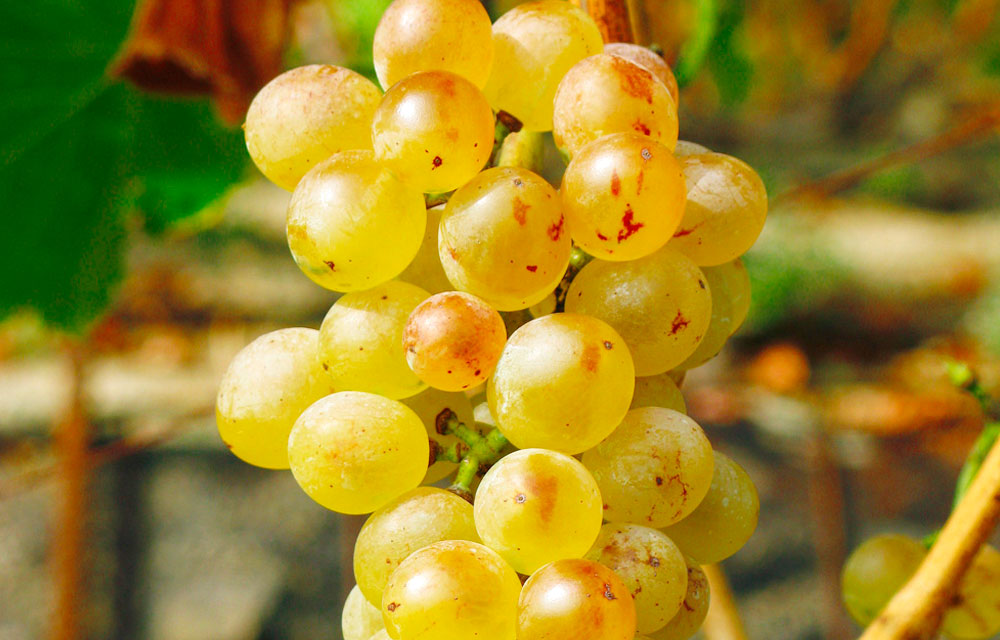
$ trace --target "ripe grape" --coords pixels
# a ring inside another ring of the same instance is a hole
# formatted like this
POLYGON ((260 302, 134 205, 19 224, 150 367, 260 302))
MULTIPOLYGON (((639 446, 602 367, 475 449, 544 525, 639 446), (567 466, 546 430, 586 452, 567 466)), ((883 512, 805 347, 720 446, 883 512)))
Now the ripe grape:
POLYGON ((629 132, 645 135, 672 150, 677 141, 678 123, 675 101, 671 98, 665 86, 646 68, 619 56, 604 53, 585 58, 569 70, 560 83, 554 99, 553 133, 556 144, 572 156, 587 144, 607 134, 629 132))
POLYGON ((481 89, 488 78, 493 59, 491 20, 479 0, 395 0, 384 12, 374 33, 373 46, 373 63, 380 83, 385 90, 415 72, 431 70, 444 70, 463 76, 481 89))
POLYGON ((487 388, 490 409, 502 433, 518 448, 541 447, 573 455, 591 448, 610 434, 628 411, 634 386, 634 369, 631 356, 622 339, 611 327, 596 318, 570 313, 559 313, 531 320, 511 335, 487 388))
POLYGON ((632 524, 608 523, 602 527, 600 534, 586 558, 597 562, 613 570, 626 586, 634 599, 636 614, 636 627, 639 632, 648 633, 663 627, 680 609, 687 591, 688 570, 684 557, 674 542, 665 534, 655 529, 632 524))
POLYGON ((489 105, 479 89, 463 77, 446 71, 424 71, 407 77, 396 84, 385 94, 376 111, 372 123, 372 140, 376 158, 390 169, 404 182, 423 192, 446 192, 456 189, 474 177, 490 157, 494 138, 494 117, 489 105))
POLYGON ((369 513, 383 506, 397 496, 418 486, 426 471, 429 455, 428 439, 421 421, 413 411, 397 401, 369 393, 346 391, 326 396, 309 407, 297 420, 288 438, 288 458, 293 475, 306 494, 323 506, 334 511, 351 514, 369 513))
POLYGON ((466 541, 445 541, 433 544, 411 554, 391 576, 382 598, 382 611, 388 634, 399 640, 515 640, 518 594, 522 586, 515 572, 498 554, 483 545, 466 541))
POLYGON ((953 603, 944 616, 941 629, 948 637, 963 640, 982 640, 995 636, 1000 630, 1000 552, 988 544, 981 548, 961 581, 958 592, 953 603))
POLYGON ((418 287, 404 282, 391 281, 368 290, 344 295, 331 308, 324 319, 320 329, 319 344, 319 359, 329 379, 338 390, 354 390, 375 393, 396 399, 412 396, 427 387, 408 367, 403 345, 403 331, 410 313, 430 294, 418 287))
POLYGON ((701 626, 707 614, 710 600, 710 591, 707 577, 700 567, 688 561, 687 570, 688 577, 686 593, 682 604, 678 611, 664 627, 649 634, 650 640, 687 640, 693 636, 701 626))
POLYGON ((308 171, 335 153, 347 150, 370 150, 372 146, 368 131, 376 108, 381 98, 381 92, 370 80, 351 70, 331 65, 310 65, 292 69, 274 78, 256 95, 247 112, 244 128, 247 148, 253 161, 265 176, 282 188, 292 191, 308 171))
POLYGON ((686 413, 686 404, 681 391, 674 379, 668 373, 656 374, 658 375, 636 377, 634 394, 630 408, 632 409, 650 406, 672 409, 681 413, 686 413))
POLYGON ((629 43, 609 43, 604 45, 604 53, 622 57, 649 70, 665 86, 675 105, 679 104, 679 90, 676 78, 663 57, 647 47, 629 43))
POLYGON ((741 260, 737 260, 714 267, 705 267, 701 269, 712 298, 711 318, 703 338, 689 357, 675 368, 684 370, 700 366, 719 353, 727 340, 739 329, 746 317, 749 310, 751 296, 749 276, 741 260))
POLYGON ((503 167, 484 171, 452 196, 441 219, 439 234, 439 257, 448 278, 456 288, 480 297, 501 311, 516 311, 538 303, 554 290, 561 280, 569 262, 571 246, 558 194, 543 178, 523 168, 503 167))
POLYGON ((494 63, 484 91, 495 110, 503 110, 518 118, 528 131, 548 131, 552 129, 553 100, 559 82, 571 67, 583 58, 602 52, 603 41, 597 27, 587 13, 563 0, 543 0, 521 4, 506 13, 493 24, 494 63))
POLYGON ((286 230, 290 250, 300 269, 317 284, 331 290, 345 292, 371 288, 398 275, 416 255, 426 225, 426 209, 420 193, 397 180, 386 168, 376 162, 372 151, 348 151, 333 155, 308 173, 295 189, 288 210, 286 230))
POLYGON ((591 315, 605 321, 621 334, 632 353, 638 375, 645 376, 660 374, 680 364, 694 352, 710 323, 713 300, 701 270, 686 257, 668 247, 644 258, 624 263, 593 260, 580 271, 570 286, 566 300, 566 311, 591 315))
POLYGON ((599 138, 579 150, 570 162, 563 177, 560 192, 567 221, 574 242, 591 255, 606 260, 622 261, 633 260, 651 254, 668 242, 680 223, 685 210, 685 183, 680 164, 667 148, 644 135, 632 133, 617 133, 599 138))
POLYGON ((485 475, 476 494, 474 513, 476 528, 485 544, 496 551, 519 573, 530 574, 544 564, 558 559, 582 557, 592 545, 601 528, 602 508, 601 498, 596 482, 580 461, 563 454, 541 449, 522 449, 501 459, 485 475))
POLYGON ((746 471, 733 460, 721 453, 715 451, 713 477, 709 491, 694 511, 683 519, 664 530, 685 554, 701 564, 717 563, 727 558, 743 547, 756 528, 759 512, 759 500, 755 486, 746 471))
POLYGON ((220 383, 216 406, 216 422, 222 440, 235 455, 246 462, 263 468, 288 469, 287 441, 294 422, 309 405, 334 390, 325 377, 316 359, 319 333, 313 329, 288 328, 275 331, 259 337, 241 350, 231 362, 220 383))
POLYGON ((398 279, 418 286, 431 294, 449 291, 454 288, 444 271, 438 252, 438 228, 446 205, 442 204, 427 210, 426 226, 423 240, 416 255, 403 272, 399 275, 398 279))
POLYGON ((743 162, 730 156, 717 153, 708 153, 684 156, 680 158, 687 189, 687 203, 682 221, 674 233, 669 246, 687 255, 699 266, 713 266, 732 261, 747 251, 757 239, 765 223, 767 212, 767 194, 763 183, 755 171, 743 162))
POLYGON ((841 579, 842 596, 847 611, 858 624, 866 626, 874 620, 889 601, 916 571, 926 554, 926 548, 917 541, 900 534, 882 534, 867 540, 850 554, 843 568, 841 579))
POLYGON ((353 565, 355 578, 366 600, 380 605, 383 591, 393 572, 410 554, 431 544, 445 540, 460 540, 479 541, 474 522, 472 505, 458 495, 438 488, 420 487, 404 494, 372 514, 366 521, 358 535, 354 549, 353 565))
POLYGON ((713 463, 712 447, 700 426, 684 414, 657 406, 630 410, 622 422, 610 436, 593 449, 585 452, 582 461, 597 480, 605 505, 606 520, 640 523, 657 529, 679 521, 692 512, 707 494, 712 483, 713 463))
POLYGON ((596 562, 582 559, 566 559, 553 562, 536 571, 525 583, 519 598, 517 640, 546 640, 554 638, 578 640, 632 640, 635 633, 636 616, 635 607, 627 587, 612 570, 596 562))
POLYGON ((706 154, 711 153, 711 150, 704 146, 690 141, 678 140, 674 150, 675 157, 679 158, 683 156, 706 154))
POLYGON ((482 383, 493 372, 507 337, 504 322, 499 313, 484 301, 467 293, 451 291, 434 295, 421 302, 411 313, 403 330, 403 345, 408 365, 421 380, 433 387, 448 391, 460 391, 482 383))
MULTIPOLYGON (((438 416, 447 411, 454 413, 459 421, 471 426, 475 421, 472 405, 466 394, 446 392, 431 387, 415 395, 401 400, 401 402, 413 410, 423 422, 429 438, 434 441, 443 449, 451 446, 459 441, 456 436, 439 434, 436 429, 438 416)), ((457 463, 442 460, 431 463, 421 484, 433 484, 451 474, 457 467, 457 463)))
POLYGON ((370 637, 369 640, 393 640, 386 629, 382 628, 370 637))
POLYGON ((344 604, 341 621, 343 640, 367 640, 384 627, 380 608, 369 602, 356 584, 351 590, 344 604))

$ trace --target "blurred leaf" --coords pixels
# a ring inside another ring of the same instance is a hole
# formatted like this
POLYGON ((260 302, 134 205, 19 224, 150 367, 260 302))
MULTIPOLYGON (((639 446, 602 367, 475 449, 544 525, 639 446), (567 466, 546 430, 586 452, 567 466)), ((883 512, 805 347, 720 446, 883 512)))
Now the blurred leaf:
POLYGON ((379 21, 386 8, 391 4, 391 0, 367 0, 361 3, 354 0, 326 0, 339 38, 348 53, 347 66, 366 76, 377 83, 372 57, 373 36, 379 21))
POLYGON ((728 107, 738 104, 745 100, 750 90, 753 79, 754 66, 744 52, 746 48, 739 40, 742 36, 743 8, 741 3, 727 2, 719 14, 716 35, 709 50, 708 57, 709 67, 717 83, 722 104, 728 107))

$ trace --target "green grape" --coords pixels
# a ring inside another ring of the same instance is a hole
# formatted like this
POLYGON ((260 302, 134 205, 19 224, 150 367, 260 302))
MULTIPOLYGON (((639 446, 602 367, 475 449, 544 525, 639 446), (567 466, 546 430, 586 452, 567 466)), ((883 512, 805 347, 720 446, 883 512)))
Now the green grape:
POLYGON ((622 339, 610 326, 592 317, 568 313, 558 313, 531 320, 512 334, 487 388, 489 406, 500 430, 518 448, 545 448, 569 454, 576 454, 591 448, 610 434, 628 411, 634 386, 634 369, 631 356, 622 339))
POLYGON ((714 471, 709 491, 694 511, 683 519, 664 530, 685 554, 701 564, 718 563, 732 555, 748 541, 756 528, 759 512, 759 502, 756 489, 750 477, 742 467, 722 453, 714 452, 714 471))
POLYGON ((259 337, 240 351, 229 365, 220 383, 216 406, 216 420, 221 439, 233 454, 246 462, 263 468, 288 469, 287 441, 294 422, 309 405, 334 390, 325 377, 316 360, 319 333, 313 329, 288 328, 275 331, 259 337))
POLYGON ((382 594, 393 572, 410 554, 431 544, 445 540, 460 540, 479 541, 474 522, 472 505, 458 495, 439 488, 420 487, 404 494, 372 514, 359 532, 354 548, 353 567, 358 586, 369 602, 381 604, 382 594))
POLYGON ((569 69, 583 58, 602 52, 603 40, 594 22, 586 12, 563 0, 543 0, 519 5, 500 17, 493 25, 494 63, 484 91, 494 109, 503 110, 518 118, 528 131, 548 131, 552 129, 553 101, 558 84, 569 69))
POLYGON ((1000 630, 1000 552, 988 544, 982 547, 963 577, 954 601, 943 618, 941 630, 949 637, 959 640, 982 640, 995 636, 1000 630))
POLYGON ((519 573, 530 574, 546 563, 561 559, 582 557, 590 548, 601 529, 602 513, 601 497, 595 480, 579 461, 563 454, 542 449, 522 449, 501 459, 485 474, 476 494, 474 513, 476 528, 485 544, 496 551, 519 573))
POLYGON ((342 632, 344 640, 366 640, 385 628, 384 627, 380 608, 369 602, 362 593, 359 586, 355 585, 350 592, 344 605, 342 615, 342 632))
POLYGON ((451 291, 437 294, 426 299, 411 312, 403 332, 403 345, 408 365, 421 380, 433 387, 448 391, 461 391, 480 384, 493 372, 507 338, 504 321, 496 310, 480 299, 467 293, 451 291))
POLYGON ((321 325, 319 339, 319 359, 329 379, 338 390, 365 391, 396 399, 412 396, 427 387, 408 367, 403 345, 403 331, 410 313, 430 294, 418 287, 404 282, 390 281, 368 290, 344 295, 330 309, 321 325))
POLYGON ((690 141, 678 140, 678 141, 674 150, 674 155, 679 158, 683 156, 698 155, 711 153, 711 150, 704 146, 690 141))
POLYGON ((297 420, 288 438, 288 458, 293 475, 300 486, 312 499, 330 510, 350 514, 369 513, 383 506, 396 497, 418 486, 426 471, 429 457, 429 446, 425 430, 416 414, 400 402, 369 393, 346 391, 326 396, 309 407, 297 420))
POLYGON ((667 248, 646 257, 625 263, 593 260, 580 271, 570 286, 566 300, 566 311, 594 316, 608 323, 620 333, 631 351, 638 376, 647 376, 659 374, 676 367, 694 352, 709 326, 713 300, 701 270, 682 254, 667 248))
POLYGON ((421 194, 397 180, 386 168, 376 162, 371 151, 348 151, 333 155, 308 173, 295 189, 288 210, 286 230, 290 250, 300 269, 317 284, 331 290, 345 292, 371 288, 398 275, 416 255, 426 225, 426 209, 421 194))
POLYGON ((394 172, 401 180, 423 192, 436 193, 454 190, 472 179, 484 166, 491 154, 494 138, 494 117, 489 105, 479 89, 463 77, 446 71, 424 71, 409 76, 395 84, 384 96, 375 113, 372 123, 372 140, 376 158, 394 172))
POLYGON ((519 598, 517 640, 546 640, 555 639, 580 640, 632 640, 636 629, 636 612, 629 590, 619 577, 610 569, 596 562, 582 559, 563 559, 546 565, 533 574, 524 585, 519 598))
POLYGON ((425 229, 424 238, 415 257, 397 279, 417 285, 432 294, 453 290, 453 286, 448 279, 440 260, 438 249, 438 228, 446 205, 442 204, 427 210, 427 223, 425 229))
POLYGON ((669 246, 687 255, 699 266, 713 266, 732 261, 747 251, 757 239, 765 223, 768 204, 764 184, 753 169, 738 159, 720 153, 708 153, 679 157, 687 187, 687 203, 682 220, 673 235, 669 246))
POLYGON ((630 43, 609 43, 604 45, 604 53, 622 57, 649 70, 667 89, 675 105, 679 104, 679 90, 676 78, 669 66, 661 55, 646 47, 630 43))
POLYGON ((371 81, 351 70, 331 65, 310 65, 292 69, 274 78, 256 95, 247 112, 244 128, 246 143, 251 158, 264 175, 280 187, 292 191, 308 171, 335 153, 354 149, 370 150, 372 146, 368 131, 376 108, 381 98, 381 92, 371 81))
POLYGON ((675 543, 666 535, 658 530, 632 524, 608 523, 602 527, 599 537, 585 557, 612 569, 623 582, 633 597, 636 611, 636 629, 643 634, 662 628, 678 612, 686 596, 688 573, 686 561, 675 543))
POLYGON ((383 88, 387 89, 413 73, 431 70, 445 70, 462 76, 480 88, 485 84, 491 68, 494 52, 491 43, 492 30, 489 15, 478 0, 395 0, 384 12, 375 31, 373 41, 373 61, 377 76, 383 88))
POLYGON ((712 298, 711 318, 703 338, 689 357, 675 368, 685 370, 699 366, 717 355, 731 335, 741 326, 748 313, 751 299, 749 276, 741 260, 737 260, 713 267, 705 267, 701 269, 712 298))
POLYGON ((617 133, 602 137, 580 149, 570 162, 563 177, 560 193, 570 232, 575 243, 588 253, 603 260, 624 261, 633 260, 651 254, 668 242, 680 223, 685 210, 685 183, 680 164, 667 148, 646 136, 633 133, 617 133))
POLYGON ((687 413, 686 404, 681 391, 674 379, 667 373, 650 376, 636 377, 633 398, 630 408, 632 409, 650 406, 672 409, 681 413, 687 413))
MULTIPOLYGON (((433 440, 443 449, 449 447, 460 441, 455 436, 439 434, 436 429, 436 422, 439 415, 446 410, 452 411, 463 424, 472 425, 476 419, 469 399, 465 394, 446 392, 431 387, 415 395, 400 401, 413 410, 423 422, 429 439, 433 440)), ((450 475, 457 467, 457 463, 442 460, 431 463, 421 484, 432 484, 450 475)))
POLYGON ((499 167, 486 170, 456 192, 449 201, 440 222, 439 235, 439 257, 448 278, 456 288, 480 297, 501 311, 514 311, 530 307, 547 297, 562 280, 572 250, 557 192, 543 179, 525 168, 499 167))
POLYGON ((707 614, 710 600, 710 593, 708 580, 701 568, 688 561, 687 570, 687 588, 683 603, 679 610, 663 628, 649 634, 650 640, 687 640, 693 636, 701 626, 707 614))
POLYGON ((611 435, 594 448, 584 453, 582 461, 598 482, 605 506, 605 518, 610 521, 642 523, 646 526, 661 528, 679 521, 691 513, 707 494, 712 483, 714 465, 711 445, 700 426, 684 414, 660 407, 632 409, 611 435))
POLYGON ((926 554, 926 548, 917 541, 901 534, 882 534, 867 540, 850 554, 843 568, 841 579, 842 597, 847 611, 858 624, 866 626, 872 622, 896 593, 916 571, 926 554))
POLYGON ((465 541, 445 541, 433 544, 411 554, 391 576, 382 598, 382 611, 388 634, 398 640, 467 640, 479 638, 493 640, 515 640, 518 596, 521 585, 515 572, 498 554, 481 544, 465 541))
POLYGON ((605 135, 626 132, 633 132, 647 136, 671 150, 676 143, 678 132, 676 104, 663 84, 647 69, 622 57, 605 53, 584 58, 568 71, 560 83, 554 99, 553 132, 555 143, 572 156, 587 144, 605 135))

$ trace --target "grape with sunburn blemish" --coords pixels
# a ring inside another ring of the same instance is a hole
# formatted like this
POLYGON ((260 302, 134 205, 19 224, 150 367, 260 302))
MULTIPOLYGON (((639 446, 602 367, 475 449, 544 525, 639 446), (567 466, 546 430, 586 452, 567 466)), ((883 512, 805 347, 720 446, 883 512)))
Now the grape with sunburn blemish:
POLYGON ((679 104, 679 90, 676 78, 670 67, 661 55, 646 47, 631 43, 616 42, 605 44, 604 53, 621 57, 647 69, 665 86, 675 105, 679 104))

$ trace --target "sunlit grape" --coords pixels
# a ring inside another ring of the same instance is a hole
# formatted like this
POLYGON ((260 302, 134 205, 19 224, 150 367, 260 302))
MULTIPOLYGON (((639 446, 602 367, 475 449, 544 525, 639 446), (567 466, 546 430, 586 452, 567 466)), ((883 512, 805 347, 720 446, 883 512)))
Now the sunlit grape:
POLYGON ((675 368, 682 369, 690 369, 701 365, 717 355, 731 335, 741 326, 749 310, 751 296, 749 276, 741 260, 737 260, 714 267, 705 267, 701 269, 712 297, 711 319, 702 339, 692 354, 675 368))
POLYGON ((887 534, 876 536, 867 540, 850 554, 843 568, 841 579, 842 596, 847 611, 858 624, 866 626, 874 620, 889 601, 916 571, 926 554, 926 548, 917 541, 900 534, 887 534))
POLYGON ((687 640, 693 636, 701 626, 707 614, 710 600, 710 591, 707 577, 700 567, 689 562, 687 568, 688 577, 687 582, 687 589, 683 603, 679 610, 663 628, 649 634, 650 640, 687 640))
POLYGON ((296 421, 288 440, 288 458, 293 475, 306 494, 326 508, 343 513, 358 514, 371 512, 383 506, 397 496, 417 486, 426 472, 429 454, 428 440, 423 426, 414 412, 400 402, 369 393, 346 391, 326 396, 309 407, 296 421))
POLYGON ((668 373, 656 374, 658 375, 636 377, 634 393, 631 405, 632 409, 649 406, 656 406, 674 410, 686 414, 686 404, 681 391, 672 377, 668 373))
POLYGON ((335 153, 346 150, 371 149, 371 140, 368 131, 376 108, 381 98, 381 92, 371 81, 351 70, 331 65, 309 65, 292 69, 271 80, 256 96, 248 109, 244 126, 247 148, 252 159, 263 174, 276 184, 290 191, 294 189, 305 173, 335 153))
POLYGON ((570 162, 563 177, 560 193, 570 232, 575 243, 588 253, 603 260, 626 261, 649 255, 667 243, 678 227, 685 210, 685 183, 680 164, 666 147, 642 134, 619 133, 601 137, 580 149, 570 162))
POLYGON ((631 357, 623 340, 610 326, 595 318, 576 314, 559 313, 532 320, 515 331, 509 339, 493 376, 489 381, 487 394, 491 411, 502 433, 518 448, 541 447, 573 455, 591 448, 611 433, 627 412, 634 386, 634 370, 631 357))
POLYGON ((292 255, 301 270, 316 283, 328 289, 345 292, 371 288, 394 277, 403 270, 417 253, 425 229, 426 209, 420 193, 396 179, 386 168, 376 162, 371 151, 347 151, 332 156, 308 173, 296 187, 289 205, 286 226, 287 238, 292 255))
POLYGON ((711 150, 700 144, 689 141, 682 140, 678 140, 674 150, 675 157, 679 158, 683 156, 697 155, 711 153, 711 150))
MULTIPOLYGON (((459 441, 455 436, 440 434, 436 431, 437 419, 443 412, 448 411, 454 414, 460 422, 471 426, 475 420, 472 406, 468 397, 462 393, 445 392, 431 387, 417 394, 401 400, 401 402, 413 410, 423 422, 429 439, 434 440, 441 449, 448 448, 459 441)), ((451 474, 457 467, 457 463, 442 460, 432 463, 428 469, 422 484, 430 484, 438 481, 451 474)))
POLYGON ((313 329, 287 328, 264 334, 242 349, 231 362, 220 383, 216 406, 216 422, 222 440, 233 453, 244 461, 260 467, 278 469, 288 468, 287 439, 294 422, 307 407, 334 389, 321 370, 316 358, 319 333, 313 329))
POLYGON ((397 278, 402 281, 417 285, 431 294, 449 291, 454 288, 444 271, 438 252, 438 231, 441 218, 445 208, 443 204, 427 210, 427 219, 423 240, 416 255, 407 267, 397 278))
POLYGON ((384 627, 380 608, 366 600, 359 587, 355 585, 351 590, 344 604, 341 621, 343 640, 367 640, 384 627))
POLYGON ((446 192, 456 189, 471 179, 481 170, 491 154, 494 134, 494 115, 480 90, 463 77, 444 71, 425 71, 407 77, 396 84, 385 94, 376 111, 372 123, 372 141, 376 158, 395 173, 402 181, 423 192, 446 192))
POLYGON ((982 547, 963 577, 958 591, 952 604, 944 616, 941 629, 948 637, 963 640, 982 640, 995 636, 1000 630, 1000 552, 988 544, 982 547))
POLYGON ((610 54, 624 58, 649 70, 656 78, 660 80, 667 89, 675 105, 679 102, 679 91, 676 78, 663 57, 649 48, 631 43, 609 43, 604 45, 604 52, 610 54))

